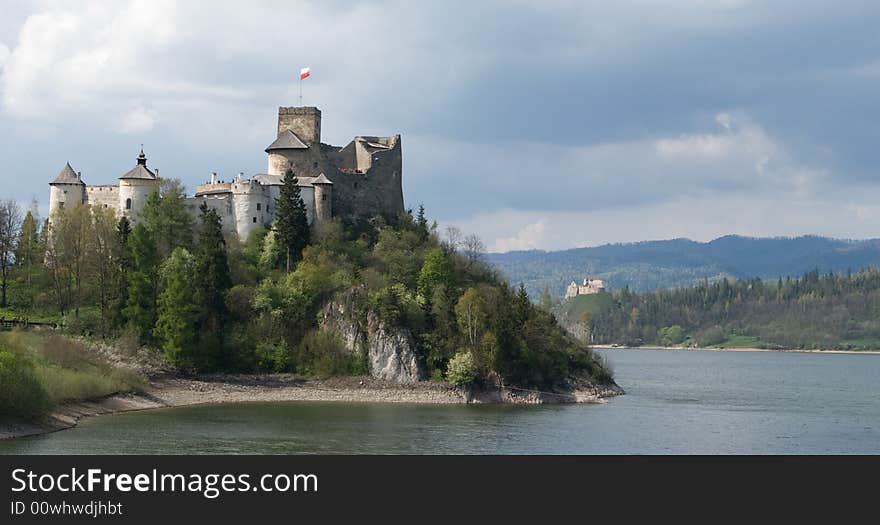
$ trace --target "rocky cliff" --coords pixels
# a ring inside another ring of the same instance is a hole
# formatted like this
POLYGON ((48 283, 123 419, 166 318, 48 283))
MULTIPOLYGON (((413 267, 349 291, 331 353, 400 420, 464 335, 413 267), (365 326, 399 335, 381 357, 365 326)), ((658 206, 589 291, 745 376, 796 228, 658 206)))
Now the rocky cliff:
POLYGON ((371 375, 376 378, 397 383, 413 383, 425 379, 424 369, 419 360, 415 341, 410 331, 406 328, 392 327, 381 321, 375 312, 370 311, 364 316, 358 316, 350 304, 333 301, 324 306, 320 323, 322 329, 335 332, 341 337, 347 350, 353 353, 366 351, 368 355, 371 375))

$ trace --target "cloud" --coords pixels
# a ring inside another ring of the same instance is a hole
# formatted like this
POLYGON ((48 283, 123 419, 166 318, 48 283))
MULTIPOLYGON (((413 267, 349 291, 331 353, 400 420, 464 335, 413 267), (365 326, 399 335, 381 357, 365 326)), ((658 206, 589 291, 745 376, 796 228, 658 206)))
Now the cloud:
POLYGON ((135 133, 139 133, 151 130, 159 120, 159 114, 156 110, 145 108, 140 106, 125 114, 122 119, 120 128, 120 132, 126 134, 135 133))
POLYGON ((128 168, 142 141, 153 164, 192 187, 212 171, 229 174, 265 171, 264 148, 274 137, 276 107, 298 102, 297 68, 311 65, 313 76, 303 83, 305 103, 322 107, 324 141, 342 146, 354 135, 403 133, 407 206, 424 202, 430 214, 446 223, 468 223, 481 216, 490 246, 553 247, 642 234, 667 237, 731 229, 758 230, 757 216, 784 232, 795 228, 763 211, 768 202, 819 230, 844 237, 866 229, 856 216, 876 217, 872 203, 851 204, 852 195, 874 195, 877 186, 880 62, 875 43, 880 3, 856 0, 831 7, 821 0, 783 0, 770 4, 741 0, 620 1, 484 2, 320 2, 252 1, 242 10, 238 1, 218 0, 207 10, 197 4, 167 0, 90 1, 41 0, 13 5, 0 20, 0 153, 8 169, 0 177, 4 192, 17 199, 45 198, 45 183, 70 159, 91 183, 108 182, 128 168), (667 218, 676 208, 707 210, 691 223, 667 218), (808 201, 835 214, 799 214, 808 201), (651 221, 637 229, 639 216, 651 221))
POLYGON ((490 248, 490 251, 501 252, 520 250, 527 250, 540 248, 544 245, 545 227, 546 221, 542 219, 527 225, 519 231, 515 237, 503 238, 496 238, 490 248))

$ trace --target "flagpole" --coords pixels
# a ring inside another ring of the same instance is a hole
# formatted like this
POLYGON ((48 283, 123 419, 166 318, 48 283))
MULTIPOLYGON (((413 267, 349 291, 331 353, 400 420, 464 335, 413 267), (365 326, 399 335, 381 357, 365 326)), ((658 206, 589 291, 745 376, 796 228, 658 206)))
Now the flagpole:
POLYGON ((300 74, 300 78, 299 82, 300 92, 299 99, 301 108, 303 106, 302 95, 302 74, 300 74))

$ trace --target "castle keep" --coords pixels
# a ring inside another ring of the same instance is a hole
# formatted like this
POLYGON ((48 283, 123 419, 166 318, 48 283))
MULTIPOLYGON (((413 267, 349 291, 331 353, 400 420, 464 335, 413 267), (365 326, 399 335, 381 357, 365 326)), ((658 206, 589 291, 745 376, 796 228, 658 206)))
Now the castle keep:
MULTIPOLYGON (((228 181, 222 181, 215 172, 207 183, 196 186, 195 196, 187 198, 187 207, 194 216, 203 202, 218 212, 227 233, 235 233, 243 242, 256 227, 269 227, 274 219, 275 204, 285 174, 289 169, 296 175, 309 222, 328 220, 333 217, 352 218, 371 218, 378 215, 394 217, 403 211, 401 138, 399 134, 390 137, 356 136, 348 145, 341 147, 321 143, 321 111, 315 107, 279 107, 276 138, 265 150, 268 157, 267 172, 246 177, 241 173, 228 181)), ((82 203, 114 209, 119 217, 126 216, 135 224, 148 196, 160 186, 159 170, 147 168, 147 159, 142 149, 137 158, 135 167, 120 177, 117 185, 92 186, 84 184, 81 174, 67 164, 50 184, 50 218, 60 209, 82 203)))

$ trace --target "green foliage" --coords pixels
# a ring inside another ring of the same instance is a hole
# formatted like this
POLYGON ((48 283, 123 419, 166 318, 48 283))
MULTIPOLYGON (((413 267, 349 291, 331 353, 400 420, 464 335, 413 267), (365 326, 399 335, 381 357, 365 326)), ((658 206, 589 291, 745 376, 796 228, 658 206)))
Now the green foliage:
POLYGON ((177 247, 162 265, 160 273, 161 289, 157 303, 158 311, 154 334, 162 348, 167 360, 178 367, 187 368, 194 366, 196 361, 193 355, 197 340, 197 309, 193 302, 194 293, 192 284, 195 266, 193 257, 185 248, 177 247))
POLYGON ((685 338, 684 329, 679 325, 672 325, 672 326, 661 328, 658 332, 657 337, 660 343, 665 346, 677 345, 682 343, 685 338))
POLYGON ((126 306, 123 311, 124 316, 137 332, 142 343, 151 341, 152 332, 155 325, 157 311, 156 306, 159 260, 154 241, 151 235, 143 224, 138 224, 132 231, 128 238, 127 251, 130 267, 127 273, 127 295, 126 306))
POLYGON ((357 355, 353 355, 345 347, 338 334, 331 332, 316 330, 307 333, 302 339, 296 351, 297 370, 302 373, 319 377, 327 377, 337 375, 349 375, 361 366, 357 355))
POLYGON ((44 414, 49 408, 50 404, 48 395, 38 379, 32 362, 23 354, 16 352, 10 351, 0 345, 0 417, 5 416, 32 418, 44 414))
POLYGON ((193 258, 192 299, 198 318, 200 349, 194 362, 198 369, 212 369, 224 366, 223 340, 222 336, 227 318, 226 295, 232 284, 220 216, 204 202, 200 208, 200 222, 199 235, 193 258))
POLYGON ((456 386, 462 387, 471 385, 476 379, 478 375, 478 371, 475 360, 470 351, 465 350, 459 352, 452 357, 449 362, 446 375, 447 381, 456 386))
POLYGON ((187 209, 185 189, 180 181, 176 179, 162 179, 160 187, 149 195, 141 212, 143 223, 155 242, 158 255, 162 259, 169 256, 174 249, 178 247, 191 248, 193 236, 193 228, 192 219, 187 209))
POLYGON ((286 271, 290 272, 293 264, 301 258, 302 251, 309 243, 310 232, 304 203, 301 196, 298 181, 292 171, 288 170, 285 174, 280 191, 280 195, 276 202, 276 220, 275 227, 277 244, 279 245, 286 271))
POLYGON ((689 345, 706 346, 755 346, 767 348, 808 349, 870 349, 863 342, 880 338, 880 271, 869 269, 857 273, 821 275, 814 270, 797 279, 720 281, 692 287, 634 294, 626 290, 613 293, 613 303, 592 318, 592 329, 597 342, 608 343, 677 344, 679 333, 669 334, 670 329, 680 325, 684 338, 691 337, 689 345))
POLYGON ((450 289, 453 283, 453 272, 451 263, 449 258, 443 250, 439 248, 434 248, 429 251, 419 272, 417 282, 418 292, 421 297, 430 300, 433 296, 435 288, 442 285, 448 289, 450 289))
POLYGON ((288 372, 292 364, 292 357, 285 343, 269 343, 261 342, 256 345, 255 355, 256 359, 256 370, 260 372, 275 373, 288 372))

